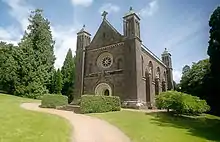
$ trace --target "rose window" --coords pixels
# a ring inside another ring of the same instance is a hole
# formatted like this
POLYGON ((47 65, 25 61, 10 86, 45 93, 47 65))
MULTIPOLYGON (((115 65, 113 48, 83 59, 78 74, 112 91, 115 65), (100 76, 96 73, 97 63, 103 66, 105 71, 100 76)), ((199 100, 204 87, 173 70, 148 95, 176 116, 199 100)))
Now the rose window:
POLYGON ((110 57, 105 57, 104 59, 103 57, 102 64, 104 67, 109 67, 110 66, 112 61, 110 57))
POLYGON ((110 67, 113 63, 113 58, 112 54, 109 53, 109 52, 105 52, 103 53, 99 56, 97 60, 97 64, 100 69, 106 69, 110 67))

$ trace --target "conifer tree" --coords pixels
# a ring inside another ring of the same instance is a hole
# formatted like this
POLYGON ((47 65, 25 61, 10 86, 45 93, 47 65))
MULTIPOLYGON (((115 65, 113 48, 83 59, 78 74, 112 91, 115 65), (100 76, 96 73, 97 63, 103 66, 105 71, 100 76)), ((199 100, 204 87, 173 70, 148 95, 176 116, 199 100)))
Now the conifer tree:
POLYGON ((50 22, 46 19, 43 17, 42 10, 36 9, 37 10, 33 11, 29 18, 30 23, 24 36, 19 44, 21 57, 20 56, 19 64, 19 68, 18 72, 19 78, 19 82, 16 86, 15 93, 18 95, 24 95, 30 97, 35 98, 40 95, 42 95, 48 92, 47 88, 50 82, 51 77, 54 69, 55 56, 54 55, 54 41, 53 41, 51 32, 50 27, 50 22))
POLYGON ((71 49, 69 49, 67 53, 66 57, 61 70, 63 77, 63 85, 62 94, 68 96, 69 100, 69 102, 71 102, 73 98, 73 89, 74 85, 75 73, 75 67, 74 58, 73 58, 71 49))
POLYGON ((55 76, 55 93, 57 94, 61 94, 61 92, 63 84, 62 78, 62 74, 60 70, 60 69, 58 69, 55 76))
POLYGON ((211 16, 209 22, 210 29, 209 34, 210 32, 210 37, 208 49, 208 53, 209 57, 211 73, 210 74, 210 79, 208 84, 210 85, 209 88, 209 104, 210 102, 212 112, 213 112, 220 115, 220 102, 219 104, 220 96, 220 64, 219 66, 220 60, 220 6, 218 6, 214 11, 211 16))

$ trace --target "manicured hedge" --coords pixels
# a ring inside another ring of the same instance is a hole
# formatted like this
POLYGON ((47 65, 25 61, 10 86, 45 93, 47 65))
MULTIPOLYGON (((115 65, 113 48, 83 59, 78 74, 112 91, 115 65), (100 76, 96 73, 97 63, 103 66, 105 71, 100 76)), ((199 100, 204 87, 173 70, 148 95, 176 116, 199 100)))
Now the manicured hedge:
POLYGON ((97 113, 113 111, 120 111, 121 107, 120 98, 117 96, 109 96, 93 95, 83 95, 81 98, 80 108, 82 113, 97 113))
POLYGON ((68 104, 68 98, 69 97, 58 94, 46 94, 48 95, 44 95, 42 98, 41 103, 41 107, 46 108, 55 108, 59 106, 63 106, 68 104))
POLYGON ((206 112, 210 110, 210 108, 207 104, 205 100, 201 100, 199 97, 193 96, 188 94, 175 91, 166 91, 168 92, 163 92, 159 94, 156 98, 156 106, 159 108, 170 110, 170 109, 179 114, 196 115, 206 112))

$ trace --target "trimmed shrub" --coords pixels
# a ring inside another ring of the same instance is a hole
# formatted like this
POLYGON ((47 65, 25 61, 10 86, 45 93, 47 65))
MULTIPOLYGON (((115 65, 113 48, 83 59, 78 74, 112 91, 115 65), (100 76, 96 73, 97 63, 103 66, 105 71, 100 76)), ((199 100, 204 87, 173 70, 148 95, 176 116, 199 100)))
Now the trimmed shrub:
POLYGON ((99 113, 113 111, 120 111, 121 107, 120 98, 117 96, 109 96, 93 95, 83 95, 81 98, 80 108, 82 113, 99 113))
POLYGON ((166 91, 168 92, 163 92, 159 94, 161 95, 156 96, 156 106, 161 109, 167 109, 168 111, 171 109, 178 114, 184 114, 193 115, 197 115, 210 110, 210 108, 207 104, 205 100, 202 100, 198 97, 183 93, 175 91, 166 91))
POLYGON ((42 98, 41 103, 41 107, 46 108, 55 108, 61 106, 67 105, 68 103, 68 98, 69 97, 58 94, 46 94, 48 95, 44 95, 42 98))

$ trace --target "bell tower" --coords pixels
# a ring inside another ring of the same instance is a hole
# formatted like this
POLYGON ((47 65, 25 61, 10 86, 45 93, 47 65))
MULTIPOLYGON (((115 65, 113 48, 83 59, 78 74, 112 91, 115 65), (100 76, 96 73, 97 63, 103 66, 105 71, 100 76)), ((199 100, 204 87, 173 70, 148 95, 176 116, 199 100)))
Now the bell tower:
POLYGON ((90 45, 91 39, 91 34, 86 31, 85 28, 85 24, 82 29, 77 33, 77 39, 76 56, 76 77, 75 90, 75 94, 78 98, 78 95, 82 95, 84 91, 84 77, 85 61, 85 51, 87 46, 90 45))
POLYGON ((173 72, 172 65, 171 54, 167 51, 166 47, 165 50, 162 54, 162 59, 163 63, 167 66, 166 76, 167 74, 167 89, 170 90, 174 89, 173 80, 173 72))
POLYGON ((125 81, 126 85, 124 85, 130 89, 125 89, 126 98, 132 100, 139 101, 139 99, 143 93, 141 91, 142 89, 140 83, 141 85, 142 79, 142 71, 140 70, 142 63, 141 57, 142 49, 141 45, 142 43, 140 36, 140 18, 133 10, 131 6, 129 12, 124 15, 123 20, 123 27, 125 43, 125 48, 124 52, 125 56, 125 81))
POLYGON ((123 22, 124 32, 124 36, 129 38, 133 38, 135 37, 140 39, 140 19, 136 13, 134 12, 132 7, 130 7, 130 9, 128 13, 122 18, 124 19, 123 22))

